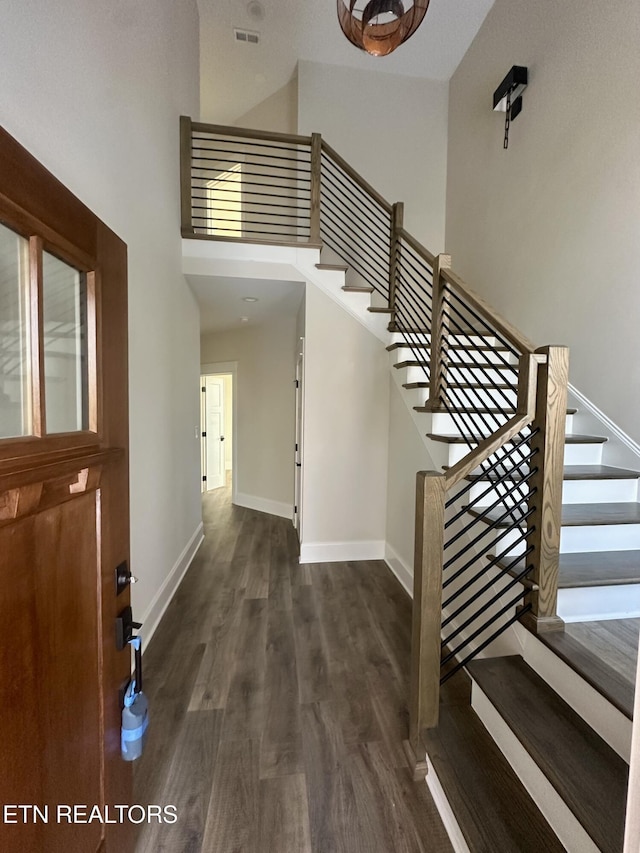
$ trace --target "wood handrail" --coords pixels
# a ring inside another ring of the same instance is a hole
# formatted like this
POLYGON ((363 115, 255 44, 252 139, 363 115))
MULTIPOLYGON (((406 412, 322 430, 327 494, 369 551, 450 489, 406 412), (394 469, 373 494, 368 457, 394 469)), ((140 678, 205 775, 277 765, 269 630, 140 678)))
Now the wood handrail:
POLYGON ((323 139, 322 142, 322 150, 328 155, 370 196, 391 216, 393 205, 390 203, 379 193, 343 158, 323 139))
POLYGON ((262 140, 278 142, 286 144, 302 145, 311 146, 311 136, 307 136, 269 131, 256 130, 232 126, 221 125, 198 122, 191 122, 192 131, 198 132, 211 133, 221 135, 235 136, 241 138, 262 140))
POLYGON ((474 291, 457 275, 449 269, 441 271, 442 277, 457 294, 465 299, 473 308, 479 312, 511 343, 519 349, 521 353, 533 353, 537 347, 517 329, 502 317, 478 294, 474 291))
POLYGON ((398 230, 399 237, 409 244, 414 251, 424 260, 432 268, 436 257, 432 254, 416 239, 403 227, 398 230))

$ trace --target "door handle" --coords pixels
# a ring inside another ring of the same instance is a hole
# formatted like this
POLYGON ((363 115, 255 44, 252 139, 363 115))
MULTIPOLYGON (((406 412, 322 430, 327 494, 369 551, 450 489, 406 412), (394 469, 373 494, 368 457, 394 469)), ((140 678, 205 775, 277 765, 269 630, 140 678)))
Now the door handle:
POLYGON ((223 436, 222 437, 221 435, 220 440, 222 443, 225 439, 225 437, 223 436))
POLYGON ((132 608, 129 606, 123 609, 118 615, 116 619, 116 647, 118 651, 122 650, 133 639, 133 630, 141 628, 141 624, 133 620, 132 608))

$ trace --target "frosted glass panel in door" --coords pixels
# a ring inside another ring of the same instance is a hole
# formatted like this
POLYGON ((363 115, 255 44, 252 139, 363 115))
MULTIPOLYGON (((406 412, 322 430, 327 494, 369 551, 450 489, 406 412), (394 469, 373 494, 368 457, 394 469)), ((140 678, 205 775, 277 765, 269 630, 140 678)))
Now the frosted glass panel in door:
POLYGON ((46 429, 47 433, 57 433, 88 430, 86 284, 86 276, 57 258, 45 252, 43 256, 43 315, 46 429))
POLYGON ((29 269, 28 252, 28 241, 0 224, 0 438, 19 437, 31 434, 29 354, 28 282, 29 269))

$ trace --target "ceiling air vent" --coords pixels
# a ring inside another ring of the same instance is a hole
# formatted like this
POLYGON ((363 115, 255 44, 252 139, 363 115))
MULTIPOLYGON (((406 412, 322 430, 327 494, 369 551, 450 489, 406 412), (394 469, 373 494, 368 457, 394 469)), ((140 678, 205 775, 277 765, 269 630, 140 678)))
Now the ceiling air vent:
POLYGON ((258 32, 251 31, 235 28, 234 29, 235 40, 239 42, 243 42, 253 44, 258 44, 260 38, 258 32))

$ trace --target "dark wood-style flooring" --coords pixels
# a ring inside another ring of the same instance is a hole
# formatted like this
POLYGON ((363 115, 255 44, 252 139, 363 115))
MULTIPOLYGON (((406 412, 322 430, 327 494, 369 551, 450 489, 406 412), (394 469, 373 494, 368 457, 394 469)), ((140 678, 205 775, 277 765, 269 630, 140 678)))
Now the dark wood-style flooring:
POLYGON ((231 505, 229 489, 219 489, 204 496, 205 540, 144 655, 145 689, 150 701, 151 728, 145 754, 135 768, 135 803, 177 806, 179 820, 173 825, 159 824, 142 827, 137 853, 386 853, 450 852, 451 845, 425 784, 412 782, 401 751, 407 728, 406 704, 410 638, 410 602, 383 562, 298 565, 295 533, 289 521, 231 505))

